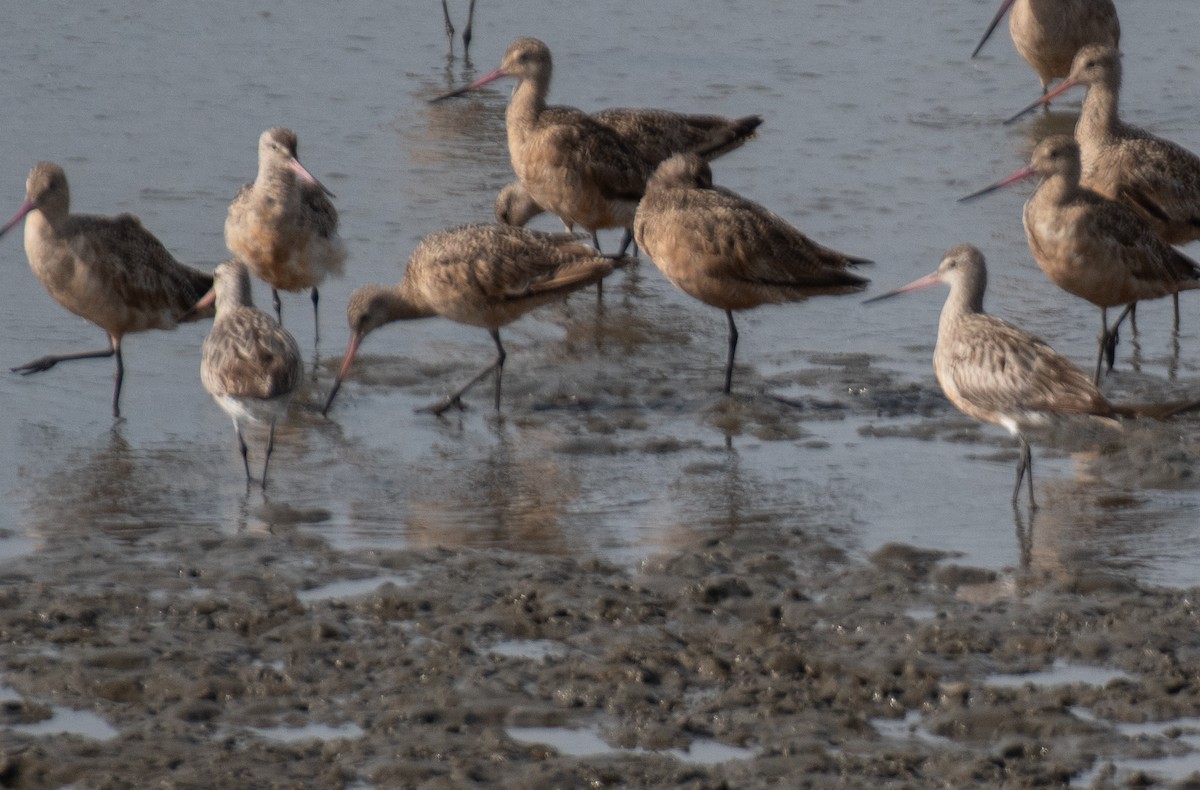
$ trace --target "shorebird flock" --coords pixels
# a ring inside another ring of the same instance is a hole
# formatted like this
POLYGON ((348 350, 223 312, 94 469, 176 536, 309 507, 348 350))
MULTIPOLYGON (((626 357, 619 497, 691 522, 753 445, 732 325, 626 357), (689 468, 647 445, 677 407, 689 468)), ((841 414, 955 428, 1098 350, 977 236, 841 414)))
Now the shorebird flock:
MULTIPOLYGON (((367 334, 392 322, 439 316, 490 332, 496 358, 465 384, 425 410, 438 415, 463 404, 467 390, 490 376, 494 378, 494 409, 501 411, 505 349, 499 331, 529 311, 591 286, 644 255, 682 292, 725 313, 729 333, 722 392, 732 393, 738 332, 733 313, 765 305, 860 293, 869 285, 860 268, 871 261, 824 246, 764 206, 715 182, 712 163, 753 139, 764 118, 691 114, 660 109, 613 108, 590 112, 548 103, 553 64, 548 44, 530 36, 512 41, 494 72, 429 101, 447 101, 505 78, 514 80, 504 124, 514 179, 495 198, 495 221, 434 230, 417 244, 399 284, 358 287, 346 306, 351 339, 323 403, 327 417, 367 334), (622 228, 625 238, 615 254, 601 253, 598 231, 622 228), (559 234, 524 227, 542 212, 556 215, 565 228, 559 234)), ((1033 259, 1053 283, 1101 308, 1102 327, 1094 375, 1089 376, 1037 337, 983 311, 986 271, 983 252, 967 244, 954 244, 933 274, 868 302, 942 283, 951 287, 938 328, 933 370, 950 403, 971 417, 1009 429, 1021 446, 1013 502, 1027 478, 1029 505, 1035 508, 1029 428, 1077 417, 1117 426, 1122 417, 1173 415, 1188 405, 1129 406, 1111 403, 1099 390, 1105 360, 1113 368, 1119 327, 1138 302, 1172 295, 1188 290, 1200 288, 1200 265, 1172 246, 1200 238, 1200 160, 1188 150, 1123 122, 1116 111, 1121 79, 1119 23, 1112 0, 1004 0, 973 56, 1008 12, 1013 43, 1041 80, 1042 96, 1010 121, 1080 85, 1088 89, 1074 136, 1051 136, 1036 147, 1030 166, 964 199, 972 199, 1031 175, 1042 181, 1023 209, 1024 227, 1033 259), (1107 308, 1123 308, 1115 323, 1108 324, 1107 308)), ((114 357, 113 416, 119 418, 124 369, 121 342, 125 334, 214 318, 198 356, 201 383, 233 421, 248 486, 253 480, 245 434, 248 423, 265 424, 268 435, 259 483, 265 488, 276 428, 304 379, 299 345, 284 328, 280 292, 309 292, 316 320, 322 281, 343 274, 348 251, 339 236, 335 196, 300 162, 296 132, 275 126, 258 137, 258 173, 232 199, 223 229, 231 259, 209 274, 181 264, 135 217, 71 214, 66 175, 57 163, 37 162, 28 175, 25 201, 0 236, 24 220, 24 249, 35 274, 61 306, 103 328, 110 342, 107 349, 45 356, 12 369, 21 374, 38 373, 69 360, 114 357), (251 275, 271 287, 274 316, 253 307, 251 275)), ((469 48, 475 2, 470 0, 462 48, 469 48)), ((452 50, 455 33, 445 0, 442 13, 452 50)))

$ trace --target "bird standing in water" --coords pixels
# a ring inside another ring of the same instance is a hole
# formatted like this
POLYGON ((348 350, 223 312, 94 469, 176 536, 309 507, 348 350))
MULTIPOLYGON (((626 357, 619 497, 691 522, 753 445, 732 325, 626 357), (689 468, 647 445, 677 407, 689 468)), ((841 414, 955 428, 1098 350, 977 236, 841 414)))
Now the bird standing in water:
POLYGON ((1159 298, 1200 287, 1200 265, 1160 239, 1149 225, 1131 209, 1080 185, 1080 146, 1068 135, 1054 135, 1043 140, 1035 149, 1029 166, 960 200, 969 200, 1034 175, 1042 176, 1042 183, 1024 205, 1023 221, 1029 246, 1041 271, 1059 287, 1100 307, 1102 324, 1094 381, 1098 383, 1105 357, 1111 369, 1118 336, 1117 329, 1137 301, 1159 298), (1121 306, 1127 307, 1110 327, 1107 321, 1107 308, 1121 306))
POLYGON ((598 282, 629 259, 604 257, 573 234, 548 234, 502 224, 467 225, 427 235, 413 251, 401 282, 395 286, 369 285, 355 290, 346 309, 352 337, 323 409, 327 413, 352 364, 360 344, 367 334, 388 323, 437 316, 489 330, 498 353, 494 361, 448 397, 426 410, 439 415, 454 405, 461 405, 462 394, 485 377, 495 372, 495 409, 500 410, 501 380, 506 355, 498 330, 536 307, 560 300, 575 291, 598 282))
POLYGON ((1052 80, 1067 77, 1077 52, 1086 45, 1096 43, 1119 47, 1120 27, 1113 0, 1003 0, 999 9, 972 54, 973 59, 982 48, 1005 14, 1011 9, 1010 32, 1017 51, 1037 74, 1042 84, 1042 91, 1045 95, 1052 80))
POLYGON ((124 374, 122 340, 126 334, 154 329, 174 329, 178 323, 196 320, 212 315, 191 310, 199 297, 211 287, 213 276, 182 264, 133 215, 101 216, 70 213, 69 187, 62 167, 50 162, 40 162, 31 169, 27 181, 25 202, 10 221, 0 228, 0 236, 25 219, 24 242, 31 269, 56 301, 73 313, 93 322, 107 333, 110 345, 107 349, 41 357, 11 370, 27 375, 47 370, 60 362, 113 356, 115 365, 112 407, 113 417, 120 417, 120 398, 124 374))
POLYGON ((1031 507, 1036 507, 1033 486, 1032 452, 1025 434, 1031 428, 1046 426, 1065 417, 1088 417, 1116 426, 1115 418, 1137 414, 1136 409, 1113 405, 1103 396, 1085 373, 1039 338, 1003 320, 986 313, 983 306, 987 277, 984 255, 976 248, 965 244, 949 249, 936 271, 909 284, 866 301, 874 302, 939 284, 949 285, 950 291, 941 314, 933 360, 936 377, 947 398, 958 410, 980 421, 1002 426, 1018 439, 1020 451, 1012 500, 1016 505, 1023 479, 1028 475, 1028 500, 1031 507))
POLYGON ((258 154, 259 166, 255 181, 242 187, 229 208, 224 228, 226 244, 235 257, 245 263, 253 274, 270 285, 277 319, 282 322, 278 290, 295 291, 310 289, 316 325, 319 297, 318 287, 327 275, 342 273, 346 252, 338 233, 338 215, 330 199, 332 195, 298 160, 296 134, 288 129, 277 127, 264 131, 259 139, 258 154))
POLYGON ((724 188, 713 186, 711 167, 696 154, 680 154, 662 162, 650 180, 634 221, 636 241, 670 282, 694 298, 725 311, 729 330, 728 353, 723 392, 730 393, 738 333, 732 313, 766 304, 800 301, 814 295, 838 295, 861 291, 869 281, 849 270, 852 265, 869 262, 819 245, 771 211, 724 188))
POLYGON ((213 288, 196 306, 202 310, 215 303, 216 314, 213 325, 202 347, 201 380, 205 389, 232 419, 246 473, 247 485, 252 481, 244 432, 247 423, 267 423, 269 433, 260 485, 265 489, 269 462, 273 449, 277 422, 284 418, 291 400, 303 379, 303 365, 297 342, 276 320, 252 304, 249 272, 242 262, 234 260, 220 264, 215 271, 213 288))

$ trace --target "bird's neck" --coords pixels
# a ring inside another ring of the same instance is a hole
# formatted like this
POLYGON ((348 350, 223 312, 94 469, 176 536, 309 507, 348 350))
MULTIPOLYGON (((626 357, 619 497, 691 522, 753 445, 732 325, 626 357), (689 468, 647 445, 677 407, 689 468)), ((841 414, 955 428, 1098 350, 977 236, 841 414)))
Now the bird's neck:
POLYGON ((1077 126, 1076 137, 1085 149, 1089 143, 1107 141, 1112 139, 1120 123, 1118 112, 1118 91, 1109 85, 1098 83, 1089 87, 1077 126))
POLYGON ((522 137, 528 133, 546 108, 546 98, 548 91, 548 79, 521 79, 514 89, 506 113, 506 124, 511 144, 514 134, 522 137))
POLYGON ((940 316, 939 327, 939 338, 951 336, 955 325, 961 321, 967 316, 983 313, 983 295, 979 289, 959 286, 952 289, 944 305, 940 316))
POLYGON ((248 276, 236 276, 220 282, 217 287, 216 300, 216 311, 218 319, 233 312, 235 308, 240 307, 254 308, 250 281, 248 276))
POLYGON ((289 167, 272 166, 264 162, 260 167, 254 183, 255 190, 275 195, 287 195, 294 191, 296 179, 295 175, 289 167))
POLYGON ((437 311, 432 307, 428 299, 414 281, 406 278, 396 287, 388 290, 383 298, 383 305, 388 322, 411 320, 430 317, 437 315, 437 311))
POLYGON ((1030 200, 1043 205, 1048 204, 1056 206, 1066 205, 1078 195, 1081 188, 1079 172, 1073 173, 1055 173, 1045 178, 1030 200))

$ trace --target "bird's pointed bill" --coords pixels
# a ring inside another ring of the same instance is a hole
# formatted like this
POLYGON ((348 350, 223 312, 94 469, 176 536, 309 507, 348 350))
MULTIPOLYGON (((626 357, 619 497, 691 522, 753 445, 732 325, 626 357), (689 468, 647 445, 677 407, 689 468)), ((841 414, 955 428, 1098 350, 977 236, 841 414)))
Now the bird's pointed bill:
POLYGON ((216 294, 216 289, 212 288, 201 297, 197 302, 189 311, 190 314, 199 313, 208 309, 215 304, 216 294))
POLYGON ((294 156, 288 163, 291 169, 304 181, 315 186, 331 198, 337 197, 326 187, 309 171, 294 156))
POLYGON ((910 283, 875 297, 866 300, 862 303, 867 304, 879 301, 903 294, 923 289, 941 283, 939 272, 936 271, 910 283))
POLYGON ((363 336, 358 332, 352 334, 341 366, 328 395, 322 410, 322 415, 326 415, 330 408, 340 387, 342 382, 348 373, 363 336))
POLYGON ((999 24, 1002 19, 1016 0, 1003 0, 999 9, 994 17, 971 55, 972 59, 976 56, 999 24))
POLYGON ((1025 107, 1009 118, 1004 121, 1004 125, 1011 123, 1040 106, 1047 105, 1050 101, 1081 83, 1068 78, 1061 83, 1052 90, 1025 107))
POLYGON ((984 188, 972 193, 958 199, 958 202, 967 202, 1010 185, 1033 175, 1035 170, 1030 166, 1026 166, 1006 177, 984 188))
POLYGON ((502 69, 498 68, 475 81, 463 87, 457 88, 437 96, 429 100, 431 104, 437 102, 464 94, 507 76, 506 72, 502 69))
POLYGON ((26 215, 37 206, 31 201, 26 201, 14 216, 0 228, 0 237, 1 237, 20 222, 26 215))

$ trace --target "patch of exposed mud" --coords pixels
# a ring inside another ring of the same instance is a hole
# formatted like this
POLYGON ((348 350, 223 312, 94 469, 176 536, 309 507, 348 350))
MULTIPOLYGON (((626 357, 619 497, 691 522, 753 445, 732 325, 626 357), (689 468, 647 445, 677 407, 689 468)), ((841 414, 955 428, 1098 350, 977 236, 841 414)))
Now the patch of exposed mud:
POLYGON ((1200 716, 1200 641, 1194 592, 1148 590, 1037 564, 1004 574, 958 565, 954 555, 907 545, 886 545, 861 564, 805 529, 729 530, 628 569, 597 561, 491 551, 336 552, 289 514, 271 533, 160 536, 153 555, 104 534, 50 543, 18 566, 4 568, 0 624, 6 647, 0 662, 0 784, 12 787, 261 787, 662 786, 705 787, 809 786, 974 787, 1058 785, 1080 776, 1103 783, 1129 780, 1121 762, 1190 752, 1165 723, 1160 734, 1130 736, 1119 723, 1168 722, 1200 716), (1105 667, 1102 682, 992 683, 994 676, 1066 667, 1105 667), (582 751, 528 741, 530 731, 591 736, 582 751), (70 712, 86 712, 113 729, 106 734, 69 727, 70 712), (30 729, 57 716, 69 722, 61 728, 30 729))

